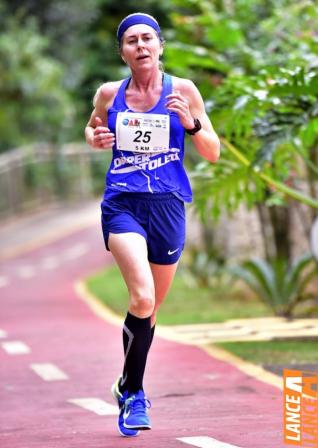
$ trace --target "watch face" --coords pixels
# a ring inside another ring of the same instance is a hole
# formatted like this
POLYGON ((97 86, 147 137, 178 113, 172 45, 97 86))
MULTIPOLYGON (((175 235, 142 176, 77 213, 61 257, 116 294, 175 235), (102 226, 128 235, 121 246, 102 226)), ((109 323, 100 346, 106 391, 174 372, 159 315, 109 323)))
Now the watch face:
POLYGON ((196 118, 195 121, 194 119, 196 131, 200 130, 201 128, 201 124, 199 120, 199 119, 196 118))
POLYGON ((202 127, 200 122, 198 118, 195 118, 194 121, 194 127, 195 128, 186 130, 187 133, 191 135, 193 135, 199 131, 202 127))

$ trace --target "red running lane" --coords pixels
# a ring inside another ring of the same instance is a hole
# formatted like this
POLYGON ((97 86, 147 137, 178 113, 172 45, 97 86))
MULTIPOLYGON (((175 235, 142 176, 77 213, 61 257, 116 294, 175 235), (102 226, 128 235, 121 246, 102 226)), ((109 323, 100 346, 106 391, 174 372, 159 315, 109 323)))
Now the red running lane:
POLYGON ((9 280, 8 285, 1 288, 1 315, 0 328, 8 333, 3 341, 23 341, 32 350, 28 354, 12 356, 0 349, 0 376, 1 392, 0 405, 1 419, 0 448, 170 448, 180 448, 189 446, 176 439, 182 437, 207 436, 243 448, 282 448, 282 400, 281 391, 246 375, 231 365, 213 358, 198 348, 155 338, 149 360, 145 381, 146 391, 152 402, 151 417, 153 430, 144 432, 136 439, 123 439, 116 432, 116 416, 100 416, 67 402, 71 399, 93 397, 112 403, 109 388, 122 366, 121 329, 105 322, 95 315, 75 294, 74 282, 105 266, 111 259, 104 249, 99 227, 91 227, 24 255, 7 261, 2 267, 2 272, 9 280), (67 381, 45 382, 30 369, 30 363, 53 363, 70 377, 67 381), (21 278, 21 268, 29 266, 29 278, 21 278))

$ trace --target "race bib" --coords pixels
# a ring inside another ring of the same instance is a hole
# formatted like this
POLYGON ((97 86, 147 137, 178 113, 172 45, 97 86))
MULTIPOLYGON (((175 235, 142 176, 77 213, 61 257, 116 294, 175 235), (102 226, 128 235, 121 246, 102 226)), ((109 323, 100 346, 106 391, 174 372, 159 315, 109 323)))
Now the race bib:
POLYGON ((157 153, 169 151, 170 120, 168 115, 160 114, 155 114, 123 112, 119 112, 117 115, 116 126, 116 139, 117 147, 119 150, 143 153, 157 153))

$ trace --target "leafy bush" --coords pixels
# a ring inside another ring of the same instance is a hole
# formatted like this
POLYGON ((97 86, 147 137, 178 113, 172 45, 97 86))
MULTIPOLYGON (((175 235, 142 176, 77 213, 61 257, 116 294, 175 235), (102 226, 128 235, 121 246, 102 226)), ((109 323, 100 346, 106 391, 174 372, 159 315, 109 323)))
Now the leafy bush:
POLYGON ((241 279, 253 290, 263 303, 270 307, 276 315, 281 316, 290 317, 299 303, 307 301, 314 296, 306 290, 309 284, 318 273, 318 267, 311 254, 307 254, 298 258, 290 265, 283 259, 277 259, 269 262, 259 259, 255 259, 247 261, 240 266, 233 267, 229 270, 234 276, 241 279))

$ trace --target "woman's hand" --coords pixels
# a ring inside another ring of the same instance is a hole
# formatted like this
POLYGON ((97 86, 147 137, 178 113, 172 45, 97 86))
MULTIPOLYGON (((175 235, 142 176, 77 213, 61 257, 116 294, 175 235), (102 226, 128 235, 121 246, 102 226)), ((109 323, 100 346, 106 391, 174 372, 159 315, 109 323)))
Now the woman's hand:
POLYGON ((115 141, 115 137, 114 133, 111 133, 108 127, 103 126, 103 123, 100 117, 96 116, 95 118, 95 122, 96 126, 93 130, 93 136, 91 144, 92 147, 96 149, 106 149, 110 148, 114 145, 115 141))
POLYGON ((178 91, 177 91, 167 96, 166 108, 170 111, 176 112, 180 119, 182 126, 186 129, 192 129, 194 126, 194 120, 190 112, 189 103, 185 97, 178 91))

